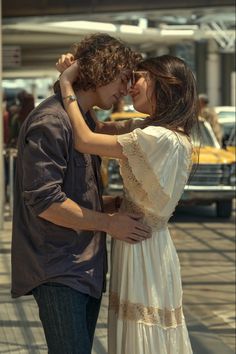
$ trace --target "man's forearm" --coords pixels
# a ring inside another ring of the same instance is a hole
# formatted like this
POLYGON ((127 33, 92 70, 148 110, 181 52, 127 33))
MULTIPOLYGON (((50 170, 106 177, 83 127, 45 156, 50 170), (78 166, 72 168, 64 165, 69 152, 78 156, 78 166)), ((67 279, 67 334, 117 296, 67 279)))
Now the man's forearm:
POLYGON ((38 216, 57 225, 72 229, 76 231, 81 230, 89 230, 104 231, 114 238, 133 244, 143 241, 151 236, 151 228, 139 221, 141 215, 129 214, 130 215, 119 213, 109 214, 98 212, 81 207, 71 200, 68 199, 60 203, 54 203, 38 216))
POLYGON ((115 122, 97 122, 96 127, 96 132, 99 133, 111 135, 117 135, 118 131, 115 122))
POLYGON ((111 135, 119 135, 123 134, 128 133, 131 131, 131 127, 133 119, 126 120, 120 121, 111 121, 103 122, 99 121, 94 110, 90 110, 90 114, 96 124, 96 128, 95 132, 98 133, 106 134, 111 135))
POLYGON ((44 211, 38 216, 57 225, 72 229, 76 231, 79 230, 91 230, 108 231, 109 215, 91 210, 81 207, 70 199, 68 199, 63 202, 59 203, 53 203, 49 208, 44 211))
POLYGON ((95 132, 98 133, 106 134, 111 135, 117 135, 118 132, 116 126, 116 122, 102 122, 99 120, 98 119, 96 114, 94 110, 90 110, 90 114, 96 124, 96 127, 95 132))

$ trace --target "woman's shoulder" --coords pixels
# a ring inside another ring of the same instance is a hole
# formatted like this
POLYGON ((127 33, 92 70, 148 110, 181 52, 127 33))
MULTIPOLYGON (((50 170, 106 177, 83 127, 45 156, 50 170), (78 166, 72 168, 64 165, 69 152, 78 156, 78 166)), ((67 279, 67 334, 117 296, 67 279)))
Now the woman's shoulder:
POLYGON ((166 135, 167 137, 176 135, 174 134, 176 133, 167 128, 160 126, 154 125, 151 125, 147 126, 143 129, 142 130, 144 133, 152 135, 166 135))
POLYGON ((185 134, 180 132, 177 132, 161 126, 148 126, 143 129, 138 128, 137 130, 136 128, 137 135, 146 136, 146 138, 150 137, 155 138, 157 144, 163 144, 165 141, 165 145, 168 145, 174 147, 184 148, 188 150, 192 149, 191 141, 189 137, 185 134))
POLYGON ((150 135, 157 138, 163 138, 161 139, 172 141, 172 142, 178 139, 178 133, 175 132, 171 130, 161 126, 156 126, 152 125, 154 126, 148 126, 143 129, 138 128, 137 131, 138 134, 145 135, 150 135))

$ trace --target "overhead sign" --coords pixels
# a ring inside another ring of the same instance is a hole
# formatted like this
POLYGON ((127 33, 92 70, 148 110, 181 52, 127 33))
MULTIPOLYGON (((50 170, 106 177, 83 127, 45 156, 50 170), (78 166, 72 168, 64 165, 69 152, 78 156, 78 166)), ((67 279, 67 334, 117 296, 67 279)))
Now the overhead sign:
POLYGON ((16 68, 21 66, 21 47, 19 46, 3 46, 3 69, 8 68, 16 68))

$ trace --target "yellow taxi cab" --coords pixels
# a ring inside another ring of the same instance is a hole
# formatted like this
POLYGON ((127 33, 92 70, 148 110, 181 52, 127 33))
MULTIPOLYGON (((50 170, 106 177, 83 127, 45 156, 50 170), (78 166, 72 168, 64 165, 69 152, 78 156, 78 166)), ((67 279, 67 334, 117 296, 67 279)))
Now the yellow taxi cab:
POLYGON ((147 114, 145 114, 135 111, 124 111, 120 112, 111 113, 110 118, 112 121, 119 121, 131 119, 136 119, 143 118, 147 117, 147 114))
POLYGON ((180 204, 216 205, 216 214, 218 217, 229 218, 232 213, 232 208, 233 200, 235 197, 235 170, 236 162, 235 155, 231 152, 224 149, 220 146, 209 123, 200 117, 199 121, 200 125, 200 133, 198 136, 194 131, 192 135, 192 139, 195 150, 199 152, 198 154, 193 154, 193 165, 192 172, 181 199, 180 204))
MULTIPOLYGON (((216 204, 216 214, 218 217, 229 218, 232 212, 232 202, 235 197, 235 169, 236 163, 235 154, 225 149, 221 148, 209 123, 201 118, 199 119, 200 135, 193 131, 192 138, 195 152, 192 157, 193 163, 192 172, 180 201, 179 205, 190 204, 207 205, 216 204)), ((123 186, 122 178, 119 171, 119 165, 117 159, 108 159, 104 158, 102 165, 102 174, 105 193, 112 194, 122 194, 123 186)), ((114 115, 111 120, 120 120, 134 118, 142 118, 146 116, 135 112, 121 112, 114 115)))

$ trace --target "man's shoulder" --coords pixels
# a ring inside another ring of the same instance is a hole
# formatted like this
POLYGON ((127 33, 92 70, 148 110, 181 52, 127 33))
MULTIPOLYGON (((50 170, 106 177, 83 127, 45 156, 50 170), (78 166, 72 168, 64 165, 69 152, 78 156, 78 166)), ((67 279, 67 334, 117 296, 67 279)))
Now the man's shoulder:
POLYGON ((54 95, 49 97, 40 103, 30 114, 25 122, 27 127, 29 127, 36 124, 38 125, 47 123, 48 124, 55 124, 56 121, 57 123, 61 125, 70 130, 71 130, 71 125, 67 114, 58 95, 54 95))
POLYGON ((23 143, 26 138, 32 137, 36 137, 39 139, 43 136, 50 136, 50 139, 56 140, 56 138, 63 139, 69 144, 72 138, 72 128, 68 116, 65 111, 59 98, 53 95, 40 103, 29 115, 25 120, 20 130, 19 139, 23 143))
POLYGON ((45 112, 49 114, 56 114, 60 113, 60 114, 64 112, 65 113, 64 107, 63 106, 58 95, 52 95, 41 102, 32 112, 32 113, 37 114, 42 114, 42 112, 45 112))

